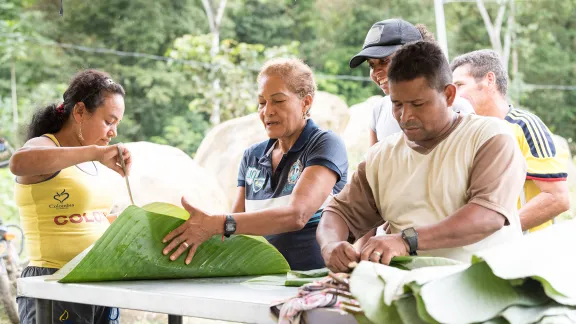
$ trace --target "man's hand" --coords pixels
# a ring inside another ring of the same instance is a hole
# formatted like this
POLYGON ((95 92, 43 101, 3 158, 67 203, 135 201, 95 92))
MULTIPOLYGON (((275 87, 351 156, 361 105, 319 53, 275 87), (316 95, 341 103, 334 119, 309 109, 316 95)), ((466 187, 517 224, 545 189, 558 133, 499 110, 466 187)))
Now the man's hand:
POLYGON ((352 262, 359 262, 359 254, 354 248, 351 244, 345 241, 335 242, 328 244, 322 248, 322 255, 327 266, 331 271, 336 272, 349 272, 350 270, 348 265, 352 262))
POLYGON ((369 239, 362 250, 361 255, 361 260, 374 262, 388 265, 394 256, 404 256, 409 255, 409 247, 399 234, 392 234, 390 235, 376 236, 369 239))

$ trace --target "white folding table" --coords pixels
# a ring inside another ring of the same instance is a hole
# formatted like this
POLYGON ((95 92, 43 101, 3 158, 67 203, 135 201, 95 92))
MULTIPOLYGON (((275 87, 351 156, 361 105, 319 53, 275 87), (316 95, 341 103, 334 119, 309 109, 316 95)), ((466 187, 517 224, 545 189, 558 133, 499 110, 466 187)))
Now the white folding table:
MULTIPOLYGON (((18 278, 18 296, 37 298, 37 324, 51 324, 52 314, 52 301, 63 301, 145 311, 168 314, 170 324, 182 323, 182 316, 186 316, 246 323, 273 323, 269 308, 272 302, 297 295, 297 288, 277 286, 246 284, 247 277, 192 279, 167 280, 125 281, 73 284, 61 284, 55 281, 46 281, 49 276, 18 278)), ((306 313, 309 323, 356 323, 351 315, 342 315, 338 312, 320 309, 306 313)))

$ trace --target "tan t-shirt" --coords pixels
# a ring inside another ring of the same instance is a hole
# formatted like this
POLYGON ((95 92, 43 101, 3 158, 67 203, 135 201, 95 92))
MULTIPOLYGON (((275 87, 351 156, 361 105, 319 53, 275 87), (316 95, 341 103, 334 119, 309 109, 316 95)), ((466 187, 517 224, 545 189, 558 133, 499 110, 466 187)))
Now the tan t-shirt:
POLYGON ((403 133, 395 134, 374 145, 368 153, 365 161, 360 164, 351 181, 324 209, 338 214, 347 224, 353 235, 357 238, 386 221, 390 222, 392 234, 407 228, 432 225, 451 215, 468 203, 474 203, 497 212, 507 218, 506 226, 483 240, 467 246, 455 248, 424 251, 418 251, 419 255, 439 256, 469 262, 471 254, 475 251, 499 244, 522 235, 516 204, 526 173, 526 164, 510 129, 504 122, 495 118, 470 115, 460 116, 449 130, 427 149, 406 139, 403 133))

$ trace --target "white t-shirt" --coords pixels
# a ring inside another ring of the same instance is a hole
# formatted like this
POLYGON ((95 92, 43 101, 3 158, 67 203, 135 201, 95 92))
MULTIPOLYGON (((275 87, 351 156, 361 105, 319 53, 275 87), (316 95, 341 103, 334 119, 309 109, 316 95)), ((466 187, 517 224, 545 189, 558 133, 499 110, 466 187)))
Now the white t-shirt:
MULTIPOLYGON (((371 117, 370 124, 370 128, 376 133, 378 141, 380 141, 388 136, 401 131, 400 127, 393 115, 393 108, 390 96, 386 96, 375 102, 371 117)), ((462 114, 463 115, 468 115, 474 113, 474 109, 468 101, 460 97, 456 97, 452 107, 454 111, 462 114)))

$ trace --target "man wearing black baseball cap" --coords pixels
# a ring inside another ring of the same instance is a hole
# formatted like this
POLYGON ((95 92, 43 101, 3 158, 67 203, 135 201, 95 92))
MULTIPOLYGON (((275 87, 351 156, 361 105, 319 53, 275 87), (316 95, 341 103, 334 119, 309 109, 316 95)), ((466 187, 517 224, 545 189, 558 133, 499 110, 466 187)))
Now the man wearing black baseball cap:
POLYGON ((362 51, 353 57, 350 61, 350 68, 356 68, 366 60, 374 58, 385 58, 391 55, 404 44, 414 41, 423 40, 421 32, 413 25, 401 19, 387 19, 374 24, 369 31, 365 39, 362 51))
MULTIPOLYGON (((392 103, 389 97, 388 78, 388 67, 394 53, 405 44, 422 40, 435 43, 434 35, 423 25, 419 24, 415 26, 403 19, 388 19, 374 23, 368 32, 361 51, 352 58, 349 63, 350 68, 355 68, 368 61, 371 79, 379 86, 386 96, 374 102, 369 122, 370 128, 370 146, 374 144, 388 136, 401 131, 401 129, 392 112, 392 103)), ((454 111, 466 116, 475 111, 468 101, 457 96, 452 107, 454 111)), ((356 248, 360 249, 368 239, 376 234, 384 234, 386 225, 367 234, 355 244, 356 248)))
MULTIPOLYGON (((370 68, 370 77, 382 90, 386 95, 389 93, 387 72, 389 63, 393 55, 399 48, 408 43, 422 40, 431 42, 435 42, 433 34, 427 30, 424 25, 414 25, 402 19, 388 19, 374 23, 368 32, 361 51, 350 60, 349 65, 352 69, 361 65, 364 61, 368 61, 370 68)), ((385 97, 378 101, 374 107, 370 122, 371 134, 371 146, 389 135, 399 132, 401 129, 392 115, 392 105, 389 97, 385 97)), ((474 112, 473 108, 467 101, 457 97, 453 106, 454 110, 465 115, 474 112)))

